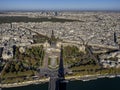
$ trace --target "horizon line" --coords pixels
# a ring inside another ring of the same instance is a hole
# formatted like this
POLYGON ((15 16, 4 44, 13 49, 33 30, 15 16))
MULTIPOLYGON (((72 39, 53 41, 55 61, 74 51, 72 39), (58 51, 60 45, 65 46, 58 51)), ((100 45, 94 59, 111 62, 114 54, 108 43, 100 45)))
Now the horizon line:
POLYGON ((13 12, 26 11, 27 12, 28 11, 32 11, 30 12, 35 11, 120 11, 120 9, 38 9, 40 10, 35 9, 31 10, 33 9, 26 9, 22 10, 24 9, 20 9, 16 10, 13 9, 9 10, 0 10, 0 12, 13 12))

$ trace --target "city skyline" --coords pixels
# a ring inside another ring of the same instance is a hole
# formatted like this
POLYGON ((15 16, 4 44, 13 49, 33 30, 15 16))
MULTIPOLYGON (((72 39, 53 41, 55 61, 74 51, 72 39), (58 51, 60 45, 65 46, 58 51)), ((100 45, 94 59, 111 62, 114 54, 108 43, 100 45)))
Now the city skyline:
POLYGON ((100 1, 96 0, 73 0, 75 1, 71 0, 0 0, 0 10, 120 10, 120 0, 98 0, 100 1))

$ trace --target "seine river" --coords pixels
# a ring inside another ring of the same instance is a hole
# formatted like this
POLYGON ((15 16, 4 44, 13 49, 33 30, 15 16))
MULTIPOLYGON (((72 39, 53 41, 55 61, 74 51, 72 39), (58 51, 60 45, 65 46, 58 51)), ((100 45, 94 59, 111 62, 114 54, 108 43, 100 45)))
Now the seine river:
MULTIPOLYGON (((104 79, 100 79, 83 82, 84 81, 70 81, 67 85, 67 90, 120 90, 120 78, 102 78, 104 79)), ((3 90, 48 90, 48 83, 43 84, 33 85, 32 85, 21 87, 14 88, 2 89, 3 90)))

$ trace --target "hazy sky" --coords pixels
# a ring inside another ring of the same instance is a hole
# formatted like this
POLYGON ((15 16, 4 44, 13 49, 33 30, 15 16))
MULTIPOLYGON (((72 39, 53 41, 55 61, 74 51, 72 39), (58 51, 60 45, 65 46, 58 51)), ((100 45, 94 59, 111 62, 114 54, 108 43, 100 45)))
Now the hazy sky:
POLYGON ((0 10, 33 10, 48 9, 74 9, 87 10, 85 9, 90 10, 120 10, 120 0, 0 0, 0 10))

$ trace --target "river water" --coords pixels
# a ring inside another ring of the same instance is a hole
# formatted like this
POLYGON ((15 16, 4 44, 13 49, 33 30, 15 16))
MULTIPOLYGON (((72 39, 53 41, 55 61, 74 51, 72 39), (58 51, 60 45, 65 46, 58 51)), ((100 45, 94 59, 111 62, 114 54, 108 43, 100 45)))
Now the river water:
MULTIPOLYGON (((67 90, 120 90, 120 78, 102 78, 104 79, 100 79, 88 81, 82 82, 84 81, 70 81, 67 85, 67 90)), ((44 83, 46 84, 31 85, 22 87, 12 88, 7 88, 1 90, 48 90, 48 83, 44 83)))

